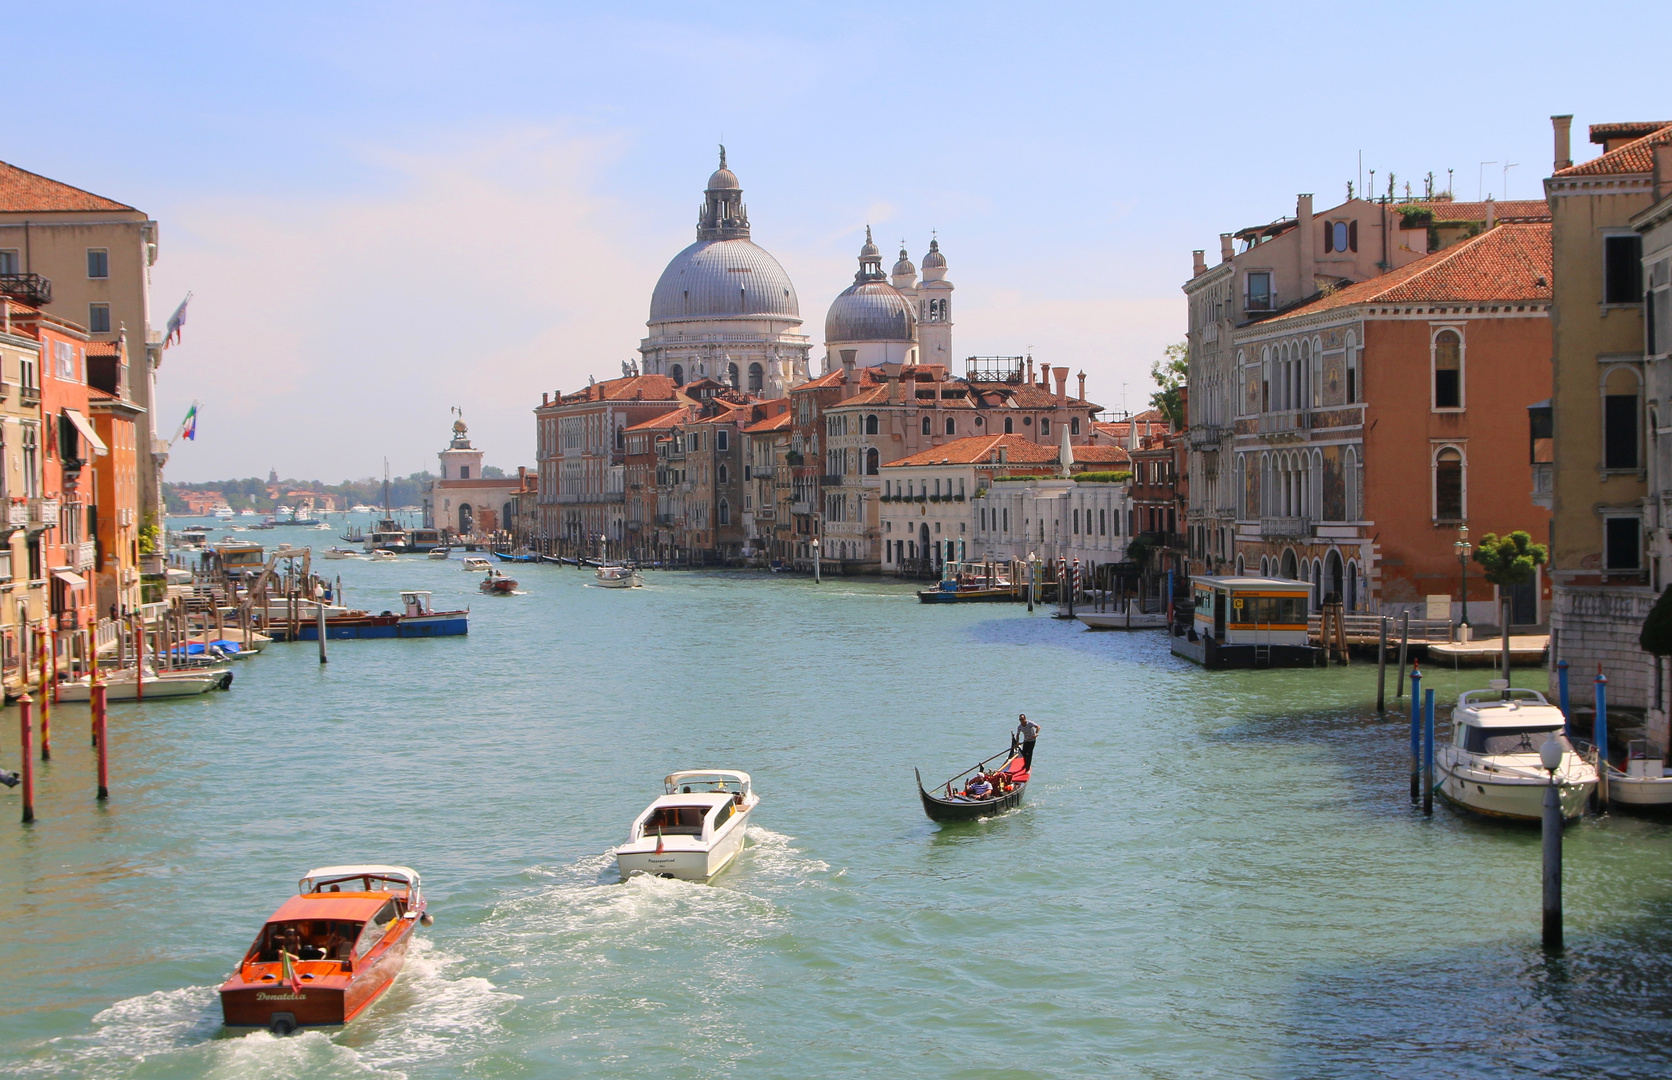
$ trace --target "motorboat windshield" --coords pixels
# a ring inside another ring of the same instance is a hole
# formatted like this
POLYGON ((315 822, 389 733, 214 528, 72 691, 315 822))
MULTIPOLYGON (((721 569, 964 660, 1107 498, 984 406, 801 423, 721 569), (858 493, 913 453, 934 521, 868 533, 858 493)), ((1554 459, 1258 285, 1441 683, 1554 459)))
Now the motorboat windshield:
POLYGON ((1469 752, 1486 756, 1537 755, 1546 741, 1553 735, 1564 753, 1573 753, 1573 748, 1563 733, 1561 726, 1535 725, 1520 727, 1482 727, 1465 723, 1460 729, 1462 747, 1469 752))
POLYGON ((751 789, 751 777, 746 773, 730 770, 688 770, 671 774, 665 778, 665 794, 714 793, 730 793, 748 795, 751 789))
POLYGON ((379 864, 353 864, 313 869, 298 882, 298 894, 337 892, 386 892, 398 890, 409 891, 415 904, 421 881, 417 872, 407 867, 379 864))

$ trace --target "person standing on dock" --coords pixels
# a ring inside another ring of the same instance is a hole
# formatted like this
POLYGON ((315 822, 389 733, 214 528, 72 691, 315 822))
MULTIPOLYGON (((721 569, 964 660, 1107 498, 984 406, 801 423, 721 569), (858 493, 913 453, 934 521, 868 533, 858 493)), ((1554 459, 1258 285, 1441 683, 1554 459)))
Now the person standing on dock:
POLYGON ((1016 737, 1019 742, 1024 762, 1024 768, 1031 771, 1031 764, 1034 751, 1034 745, 1040 731, 1040 726, 1028 720, 1025 714, 1020 714, 1016 737))

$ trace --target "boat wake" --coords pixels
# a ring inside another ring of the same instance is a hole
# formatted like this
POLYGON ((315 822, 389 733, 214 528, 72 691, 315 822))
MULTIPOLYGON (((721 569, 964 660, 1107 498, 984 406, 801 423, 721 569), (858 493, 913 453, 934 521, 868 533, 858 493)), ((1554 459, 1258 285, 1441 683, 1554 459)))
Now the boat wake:
POLYGON ((235 1078, 290 1078, 306 1076, 403 1078, 402 1066, 469 1054, 479 1043, 496 1035, 500 1015, 518 998, 477 976, 450 977, 448 971, 462 959, 439 951, 427 939, 415 938, 402 973, 394 986, 360 1018, 345 1028, 305 1030, 281 1039, 264 1030, 224 1029, 216 986, 195 986, 155 992, 119 1001, 96 1015, 90 1033, 59 1041, 37 1064, 40 1074, 110 1078, 151 1075, 159 1069, 169 1074, 235 1078))
POLYGON ((749 842, 740 858, 740 870, 746 874, 773 879, 791 879, 798 883, 829 871, 829 863, 807 856, 792 844, 794 838, 756 825, 749 825, 746 834, 749 842))

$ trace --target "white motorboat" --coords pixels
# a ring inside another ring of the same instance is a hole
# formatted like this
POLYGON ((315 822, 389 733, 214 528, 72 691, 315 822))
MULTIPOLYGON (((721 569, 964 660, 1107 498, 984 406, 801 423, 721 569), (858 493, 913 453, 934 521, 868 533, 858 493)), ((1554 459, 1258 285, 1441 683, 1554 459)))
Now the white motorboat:
POLYGON ((435 560, 446 560, 450 558, 450 553, 448 549, 444 547, 440 547, 429 550, 428 557, 435 560))
POLYGON ((1128 629, 1132 630, 1149 629, 1167 629, 1168 620, 1165 612, 1141 612, 1128 610, 1124 612, 1076 612, 1075 618, 1091 630, 1128 629))
POLYGON ((252 508, 247 508, 239 511, 239 516, 244 517, 253 517, 258 516, 256 511, 252 508))
POLYGON ((1607 766, 1607 796, 1609 804, 1618 803, 1631 808, 1672 810, 1672 775, 1665 767, 1665 758, 1650 757, 1646 740, 1632 740, 1628 745, 1628 757, 1623 771, 1614 767, 1611 762, 1607 766))
POLYGON ((340 547, 333 547, 324 550, 321 555, 327 559, 339 560, 348 559, 360 559, 362 555, 361 551, 340 547))
POLYGON ((372 561, 396 561, 399 557, 395 552, 385 549, 372 549, 367 557, 372 561))
POLYGON ((1563 818, 1580 817, 1599 780, 1596 766, 1576 752, 1564 734, 1565 718, 1539 691, 1509 688, 1504 680, 1492 680, 1492 689, 1464 692, 1453 711, 1452 741, 1435 747, 1436 791, 1450 802, 1484 815, 1534 821, 1541 820, 1544 790, 1552 780, 1541 764, 1539 748, 1553 736, 1562 747, 1561 767, 1555 772, 1563 818))
MULTIPOLYGON (((233 679, 233 672, 223 669, 203 669, 158 673, 147 666, 143 682, 144 699, 192 696, 218 689, 229 689, 233 679)), ((106 701, 136 700, 140 694, 140 686, 131 667, 100 675, 106 687, 106 701)), ((90 677, 75 679, 58 683, 58 700, 74 702, 90 701, 90 677)))
POLYGON ((730 865, 744 848, 748 817, 758 802, 749 774, 733 770, 708 769, 675 772, 664 779, 665 794, 653 802, 632 824, 627 842, 616 851, 621 880, 640 874, 707 882, 730 865))
POLYGON ((468 556, 462 562, 461 569, 468 572, 490 572, 494 569, 492 563, 484 557, 468 556))
POLYGON ((643 583, 642 575, 636 567, 613 565, 603 565, 596 568, 595 573, 596 584, 606 588, 629 588, 642 587, 643 583))

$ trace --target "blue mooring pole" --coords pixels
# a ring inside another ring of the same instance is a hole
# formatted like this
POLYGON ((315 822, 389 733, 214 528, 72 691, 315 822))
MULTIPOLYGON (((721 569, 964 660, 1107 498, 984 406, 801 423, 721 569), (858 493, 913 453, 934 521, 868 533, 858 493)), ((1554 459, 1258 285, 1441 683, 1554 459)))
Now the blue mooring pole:
POLYGON ((1564 735, 1572 736, 1568 670, 1569 666, 1567 660, 1563 659, 1557 663, 1558 678, 1559 704, 1564 717, 1564 735))
POLYGON ((1425 815, 1432 815, 1433 805, 1435 759, 1434 736, 1435 732, 1434 711, 1435 690, 1428 689, 1424 696, 1423 767, 1423 811, 1425 815))
POLYGON ((1599 662, 1595 685, 1595 723, 1594 734, 1597 751, 1597 765, 1599 776, 1598 794, 1599 808, 1605 812, 1608 807, 1609 797, 1607 772, 1608 764, 1608 740, 1606 694, 1607 681, 1599 662))
POLYGON ((1413 804, 1418 801, 1421 752, 1420 748, 1421 716, 1421 682, 1422 676, 1419 668, 1414 664, 1411 673, 1411 690, 1410 769, 1410 797, 1413 804))

